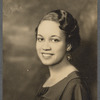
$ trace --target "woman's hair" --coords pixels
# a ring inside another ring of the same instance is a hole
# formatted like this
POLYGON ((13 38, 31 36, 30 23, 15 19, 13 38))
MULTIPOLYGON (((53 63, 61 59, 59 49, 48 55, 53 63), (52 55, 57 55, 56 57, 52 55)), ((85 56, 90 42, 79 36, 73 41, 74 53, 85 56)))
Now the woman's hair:
MULTIPOLYGON (((66 38, 66 42, 67 44, 71 44, 72 48, 71 51, 72 51, 77 47, 79 46, 80 42, 79 27, 77 22, 75 18, 68 12, 64 10, 58 10, 60 9, 56 10, 50 12, 45 15, 39 23, 40 24, 42 21, 47 20, 53 21, 59 23, 60 24, 59 28, 64 31, 66 38)), ((36 37, 37 35, 38 26, 40 25, 37 26, 35 32, 36 30, 36 37)))

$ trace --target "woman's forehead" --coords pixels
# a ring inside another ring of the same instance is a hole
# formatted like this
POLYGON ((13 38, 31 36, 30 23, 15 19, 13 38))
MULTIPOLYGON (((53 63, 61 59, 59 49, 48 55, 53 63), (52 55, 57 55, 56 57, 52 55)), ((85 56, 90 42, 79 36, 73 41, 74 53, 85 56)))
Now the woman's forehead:
POLYGON ((64 31, 59 28, 59 23, 52 21, 45 20, 47 21, 42 21, 39 26, 38 28, 38 32, 36 33, 43 35, 49 35, 47 36, 51 35, 55 35, 62 36, 63 34, 62 35, 63 32, 64 31))
POLYGON ((59 23, 58 23, 54 21, 49 20, 45 20, 41 22, 38 28, 38 29, 42 29, 46 28, 44 29, 48 28, 49 30, 49 28, 56 29, 54 28, 59 28, 59 23))

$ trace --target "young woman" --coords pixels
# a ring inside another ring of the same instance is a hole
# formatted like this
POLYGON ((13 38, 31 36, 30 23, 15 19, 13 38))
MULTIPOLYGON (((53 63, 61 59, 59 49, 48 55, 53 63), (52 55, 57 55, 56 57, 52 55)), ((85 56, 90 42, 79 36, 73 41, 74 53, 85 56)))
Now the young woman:
POLYGON ((50 75, 41 88, 38 92, 37 97, 38 100, 90 100, 89 94, 88 87, 85 81, 85 78, 81 77, 79 72, 77 68, 73 65, 70 63, 71 55, 70 57, 70 52, 72 52, 79 46, 80 42, 79 29, 78 24, 76 20, 69 12, 62 10, 55 10, 48 13, 48 14, 43 17, 36 29, 36 47, 37 53, 40 59, 43 64, 48 66, 50 73, 50 75))

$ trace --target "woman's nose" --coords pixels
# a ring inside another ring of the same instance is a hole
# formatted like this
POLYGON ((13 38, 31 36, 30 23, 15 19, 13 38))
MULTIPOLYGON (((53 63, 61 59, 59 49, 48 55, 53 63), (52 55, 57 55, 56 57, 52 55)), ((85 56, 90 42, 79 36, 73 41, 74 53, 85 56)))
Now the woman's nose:
POLYGON ((50 44, 47 42, 45 42, 42 46, 43 50, 47 51, 50 50, 51 50, 50 44))

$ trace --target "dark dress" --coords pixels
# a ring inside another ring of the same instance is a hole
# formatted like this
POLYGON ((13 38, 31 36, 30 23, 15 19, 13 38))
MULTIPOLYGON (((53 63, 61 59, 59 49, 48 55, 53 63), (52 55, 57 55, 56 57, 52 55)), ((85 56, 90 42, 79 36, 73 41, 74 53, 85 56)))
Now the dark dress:
POLYGON ((37 94, 37 100, 90 100, 90 96, 88 87, 84 77, 81 77, 79 72, 75 71, 71 73, 66 77, 54 85, 50 87, 44 87, 46 88, 41 87, 41 90, 40 88, 37 94))

